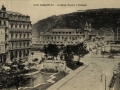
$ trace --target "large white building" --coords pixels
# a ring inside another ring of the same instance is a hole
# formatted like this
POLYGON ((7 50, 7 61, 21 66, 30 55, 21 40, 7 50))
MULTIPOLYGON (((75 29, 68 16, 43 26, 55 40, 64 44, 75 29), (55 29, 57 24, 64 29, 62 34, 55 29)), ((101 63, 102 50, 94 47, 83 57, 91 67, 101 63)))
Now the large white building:
POLYGON ((67 44, 71 45, 69 44, 78 44, 76 43, 81 42, 85 39, 85 35, 83 31, 78 29, 79 30, 73 29, 53 29, 49 32, 45 33, 40 33, 40 36, 38 38, 34 38, 33 42, 34 41, 36 41, 31 44, 38 46, 36 45, 41 46, 51 44, 55 44, 59 46, 67 44))
POLYGON ((5 62, 4 59, 6 58, 5 53, 5 36, 6 30, 6 26, 1 20, 5 20, 5 18, 0 18, 0 22, 1 22, 0 25, 0 63, 5 62))
POLYGON ((39 37, 33 37, 32 44, 33 48, 43 48, 44 45, 53 44, 55 44, 59 46, 64 45, 70 45, 77 44, 86 40, 89 39, 93 41, 95 35, 91 33, 92 29, 92 27, 91 23, 88 23, 86 22, 84 30, 80 29, 74 29, 64 28, 60 29, 62 28, 52 29, 51 31, 47 32, 41 32, 39 37))

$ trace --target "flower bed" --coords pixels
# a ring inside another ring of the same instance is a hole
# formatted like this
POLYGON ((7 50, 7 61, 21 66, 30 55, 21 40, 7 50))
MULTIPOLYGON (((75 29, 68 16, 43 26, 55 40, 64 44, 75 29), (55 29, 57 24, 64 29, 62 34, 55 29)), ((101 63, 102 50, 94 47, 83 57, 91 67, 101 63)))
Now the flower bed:
MULTIPOLYGON (((54 84, 55 83, 51 84, 53 83, 46 83, 48 84, 43 84, 33 89, 36 90, 45 90, 50 87, 50 86, 54 84)), ((52 79, 56 82, 57 82, 64 77, 65 77, 65 76, 64 72, 62 72, 55 74, 55 76, 57 78, 52 79)), ((32 89, 24 89, 27 90, 34 90, 32 89)))

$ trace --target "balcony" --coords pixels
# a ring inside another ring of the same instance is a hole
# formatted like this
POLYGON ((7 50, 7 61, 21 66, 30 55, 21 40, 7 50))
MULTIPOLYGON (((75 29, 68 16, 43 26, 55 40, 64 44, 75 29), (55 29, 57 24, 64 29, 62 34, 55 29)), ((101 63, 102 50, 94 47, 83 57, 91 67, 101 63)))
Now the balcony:
POLYGON ((22 33, 20 32, 24 33, 28 32, 28 33, 32 32, 32 29, 20 29, 16 28, 14 29, 10 29, 9 32, 12 33, 22 33))
MULTIPOLYGON (((20 46, 22 47, 19 46, 17 47, 10 47, 9 50, 15 50, 24 49, 28 49, 32 47, 29 46, 24 46, 26 47, 20 46)), ((7 48, 7 50, 8 50, 8 49, 7 48)))
POLYGON ((8 26, 6 25, 1 25, 0 23, 0 28, 6 28, 8 26))
POLYGON ((33 39, 29 38, 12 38, 8 41, 31 41, 33 39))

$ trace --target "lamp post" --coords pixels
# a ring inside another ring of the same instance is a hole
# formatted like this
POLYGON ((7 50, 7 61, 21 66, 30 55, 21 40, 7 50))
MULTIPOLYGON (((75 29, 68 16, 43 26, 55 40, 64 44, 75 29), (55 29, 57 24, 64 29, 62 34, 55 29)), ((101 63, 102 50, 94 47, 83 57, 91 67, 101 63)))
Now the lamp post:
POLYGON ((89 51, 90 49, 90 38, 89 40, 89 51))
MULTIPOLYGON (((67 41, 66 43, 67 39, 68 38, 65 38, 64 45, 65 46, 64 49, 65 50, 67 46, 67 41)), ((67 68, 66 64, 66 60, 64 64, 65 64, 65 71, 66 73, 66 68, 67 68)), ((64 59, 65 61, 65 57, 66 53, 64 53, 64 59)))
POLYGON ((102 81, 102 76, 105 76, 105 90, 106 90, 106 83, 107 79, 106 81, 106 76, 107 75, 103 74, 101 76, 101 83, 102 81))
POLYGON ((105 48, 104 44, 102 47, 102 51, 103 57, 104 59, 105 48))

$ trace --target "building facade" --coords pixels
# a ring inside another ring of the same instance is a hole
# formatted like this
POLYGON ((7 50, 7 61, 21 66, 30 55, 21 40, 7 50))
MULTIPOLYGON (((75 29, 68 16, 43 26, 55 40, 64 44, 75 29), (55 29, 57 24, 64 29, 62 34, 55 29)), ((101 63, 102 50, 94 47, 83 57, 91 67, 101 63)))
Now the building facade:
MULTIPOLYGON (((5 61, 6 56, 5 51, 5 45, 6 47, 5 42, 6 38, 5 37, 6 30, 6 26, 4 22, 6 19, 7 18, 1 17, 0 18, 0 63, 6 62, 5 61)), ((3 14, 2 11, 1 13, 3 14)))
POLYGON ((32 27, 31 29, 32 24, 31 26, 30 16, 21 14, 17 12, 7 11, 6 10, 6 9, 3 5, 0 12, 0 19, 1 17, 0 23, 2 26, 3 27, 4 25, 4 29, 0 29, 4 31, 4 37, 2 33, 2 39, 4 39, 5 53, 7 55, 6 58, 7 56, 6 62, 10 61, 11 59, 11 62, 14 58, 19 59, 21 58, 22 59, 30 55, 30 53, 31 47, 30 49, 32 34, 32 27))
POLYGON ((83 31, 78 29, 53 29, 49 32, 45 33, 40 33, 40 36, 37 38, 35 38, 34 37, 33 44, 34 47, 40 46, 43 47, 45 45, 51 44, 55 44, 59 46, 63 45, 67 45, 70 44, 68 45, 76 44, 80 42, 83 42, 85 38, 85 35, 83 31), (36 42, 34 42, 35 41, 36 39, 36 42))
MULTIPOLYGON (((92 32, 92 26, 90 22, 88 22, 90 23, 86 22, 84 28, 85 29, 76 29, 62 28, 52 29, 51 31, 47 32, 41 32, 39 37, 33 37, 32 40, 33 38, 32 43, 32 47, 35 48, 43 48, 44 45, 53 44, 55 44, 59 46, 63 45, 67 46, 65 45, 72 45, 77 44, 81 42, 84 42, 85 41, 89 43, 85 43, 87 46, 88 47, 90 48, 90 44, 89 42, 93 42, 96 35, 90 32, 92 32)), ((92 48, 93 46, 93 45, 91 46, 92 48)))
POLYGON ((115 42, 116 44, 120 44, 120 27, 118 27, 116 28, 114 34, 115 32, 115 38, 114 36, 115 42))

